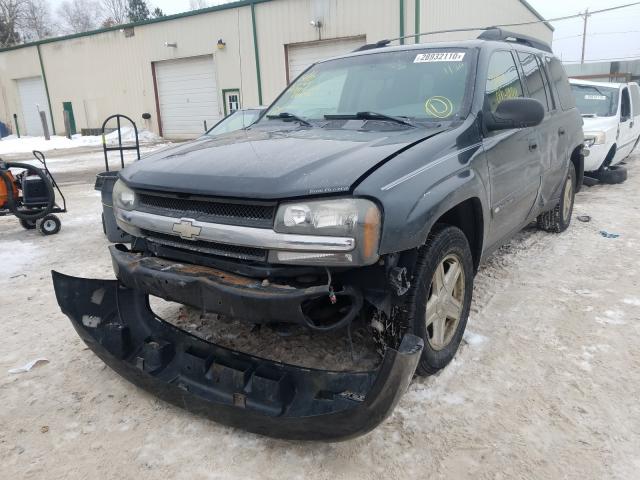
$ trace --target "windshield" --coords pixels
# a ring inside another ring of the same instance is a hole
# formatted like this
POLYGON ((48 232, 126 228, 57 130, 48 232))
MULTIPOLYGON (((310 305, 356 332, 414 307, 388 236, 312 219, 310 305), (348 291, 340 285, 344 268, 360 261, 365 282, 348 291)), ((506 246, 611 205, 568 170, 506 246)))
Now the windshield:
MULTIPOLYGON (((472 55, 465 49, 440 48, 376 53, 338 59, 316 64, 300 76, 273 105, 263 118, 268 121, 268 116, 282 118, 289 114, 308 121, 320 120, 337 115, 346 117, 365 112, 379 114, 378 119, 384 116, 403 117, 418 121, 432 121, 453 120, 466 116, 469 76, 471 71, 472 55)), ((358 117, 371 119, 372 115, 358 117)))
POLYGON ((234 131, 247 127, 257 120, 261 111, 257 109, 253 110, 238 110, 225 118, 207 132, 206 135, 210 136, 214 136, 234 131))
POLYGON ((612 116, 616 114, 618 109, 618 104, 619 92, 618 88, 603 86, 572 84, 571 86, 578 109, 582 115, 592 115, 602 117, 612 116))

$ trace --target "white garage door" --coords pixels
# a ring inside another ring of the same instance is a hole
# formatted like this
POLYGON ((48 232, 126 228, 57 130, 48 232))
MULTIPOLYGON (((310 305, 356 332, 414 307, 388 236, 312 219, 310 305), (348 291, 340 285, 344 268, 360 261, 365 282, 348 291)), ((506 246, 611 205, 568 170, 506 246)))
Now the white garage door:
POLYGON ((336 39, 314 42, 295 44, 291 44, 287 46, 289 76, 289 82, 293 81, 296 77, 312 64, 320 60, 352 52, 366 43, 366 38, 363 36, 343 39, 336 39))
POLYGON ((218 105, 218 92, 215 79, 215 69, 213 57, 209 55, 184 59, 159 62, 155 64, 156 79, 158 91, 158 97, 163 136, 170 138, 192 138, 204 134, 204 120, 211 127, 220 117, 218 105))
POLYGON ((24 123, 26 130, 25 134, 31 136, 40 136, 44 135, 42 124, 39 112, 41 111, 45 112, 50 134, 53 134, 51 123, 50 114, 44 83, 42 77, 31 77, 17 80, 18 89, 21 102, 24 123))

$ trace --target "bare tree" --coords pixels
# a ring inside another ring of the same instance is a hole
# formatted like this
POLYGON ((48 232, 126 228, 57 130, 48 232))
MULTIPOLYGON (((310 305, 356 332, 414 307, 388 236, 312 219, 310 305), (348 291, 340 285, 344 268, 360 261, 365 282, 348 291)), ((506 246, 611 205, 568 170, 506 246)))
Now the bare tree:
POLYGON ((105 24, 114 25, 123 24, 128 22, 128 0, 102 0, 102 6, 104 15, 106 18, 104 21, 105 24))
POLYGON ((206 0, 190 0, 189 3, 189 9, 192 10, 196 10, 206 8, 209 6, 209 2, 206 0))
POLYGON ((50 10, 47 0, 25 0, 23 10, 20 22, 22 32, 24 40, 30 41, 43 39, 51 36, 55 33, 50 10))
POLYGON ((98 28, 101 22, 101 8, 99 3, 95 0, 65 0, 58 8, 57 13, 61 21, 61 26, 65 33, 79 33, 98 28))
POLYGON ((25 0, 0 0, 0 45, 2 47, 15 45, 21 41, 21 36, 19 31, 24 12, 25 0))

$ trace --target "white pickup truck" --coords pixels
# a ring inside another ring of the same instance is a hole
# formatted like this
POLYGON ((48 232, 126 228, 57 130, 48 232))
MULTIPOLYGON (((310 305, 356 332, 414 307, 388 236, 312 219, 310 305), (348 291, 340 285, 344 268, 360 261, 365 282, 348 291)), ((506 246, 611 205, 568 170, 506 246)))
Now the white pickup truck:
POLYGON ((577 108, 581 112, 584 122, 585 143, 591 153, 584 159, 584 168, 587 174, 605 183, 620 183, 626 179, 626 170, 618 164, 626 158, 636 147, 640 138, 640 89, 637 83, 612 83, 596 82, 579 79, 570 80, 577 108))

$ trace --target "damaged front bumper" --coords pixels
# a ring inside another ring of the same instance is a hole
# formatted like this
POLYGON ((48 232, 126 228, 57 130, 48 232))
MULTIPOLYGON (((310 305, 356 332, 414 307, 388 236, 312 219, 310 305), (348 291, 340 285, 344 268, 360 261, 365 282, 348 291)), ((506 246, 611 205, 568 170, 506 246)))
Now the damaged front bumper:
POLYGON ((329 324, 322 325, 304 311, 304 303, 323 298, 329 303, 330 285, 315 285, 299 288, 260 280, 209 267, 181 263, 167 259, 128 252, 122 244, 109 247, 116 276, 121 283, 130 288, 168 300, 192 306, 204 312, 215 313, 241 319, 246 322, 254 324, 273 323, 292 323, 304 325, 314 330, 325 331, 343 327, 349 324, 360 311, 363 305, 363 294, 353 286, 346 286, 335 292, 331 291, 336 297, 336 301, 344 300, 348 306, 340 316, 329 324))
POLYGON ((310 369, 267 360, 224 348, 197 338, 156 317, 149 307, 147 295, 113 280, 94 280, 71 277, 53 271, 53 281, 58 303, 86 344, 110 367, 133 383, 169 402, 224 424, 268 436, 288 439, 337 441, 359 436, 372 430, 390 414, 411 381, 423 348, 422 339, 406 333, 398 350, 388 349, 377 370, 362 372, 340 372, 310 369))

